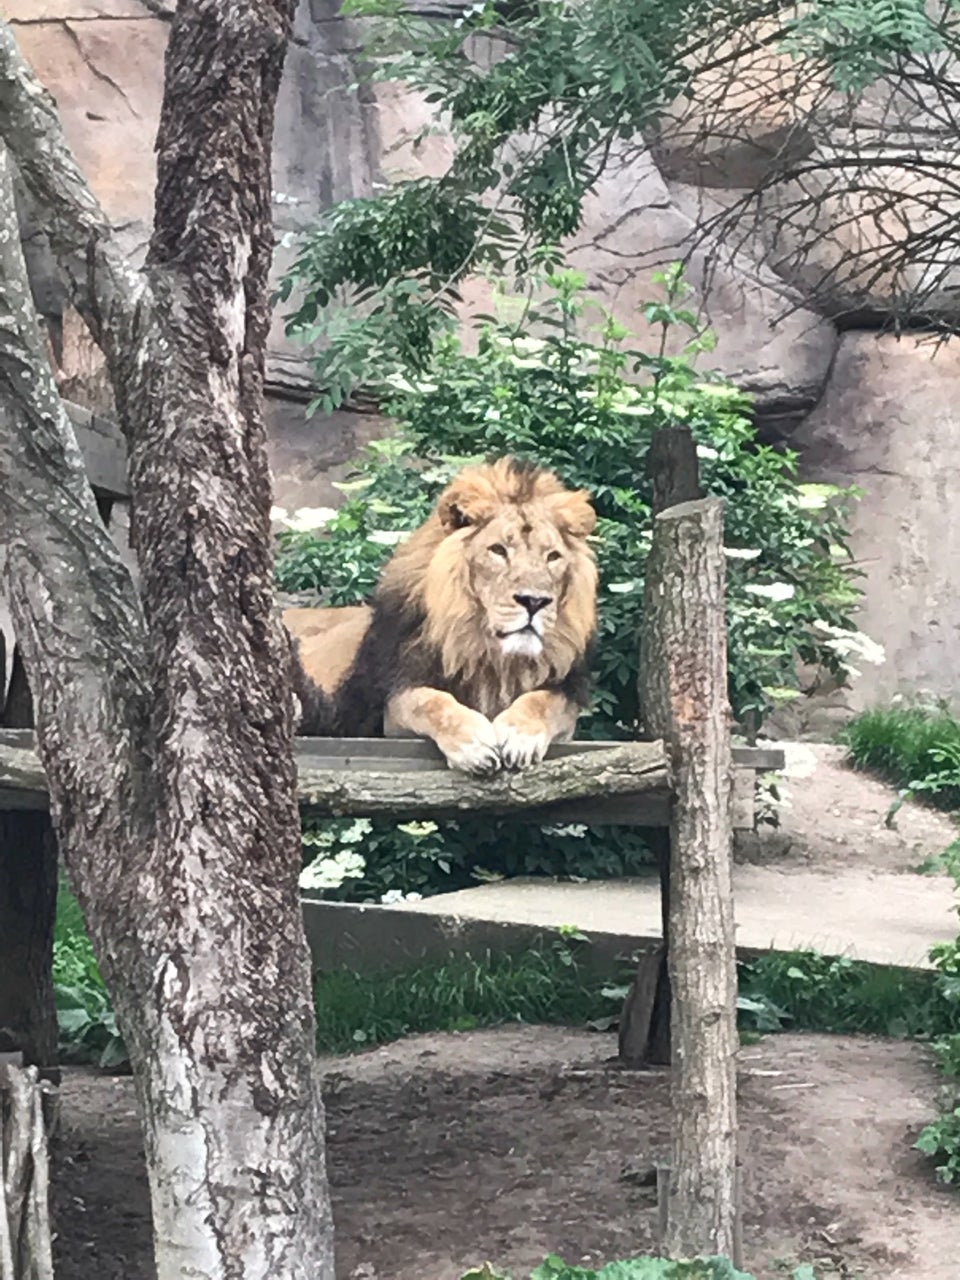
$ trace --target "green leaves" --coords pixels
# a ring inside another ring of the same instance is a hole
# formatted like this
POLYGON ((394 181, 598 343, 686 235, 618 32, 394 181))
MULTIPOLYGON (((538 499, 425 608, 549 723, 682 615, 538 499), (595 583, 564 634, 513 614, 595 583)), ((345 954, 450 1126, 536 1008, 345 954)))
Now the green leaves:
POLYGON ((944 48, 945 38, 938 14, 921 0, 818 0, 785 26, 784 48, 796 58, 813 59, 827 64, 839 89, 845 92, 857 93, 871 85, 905 56, 930 54, 944 48))

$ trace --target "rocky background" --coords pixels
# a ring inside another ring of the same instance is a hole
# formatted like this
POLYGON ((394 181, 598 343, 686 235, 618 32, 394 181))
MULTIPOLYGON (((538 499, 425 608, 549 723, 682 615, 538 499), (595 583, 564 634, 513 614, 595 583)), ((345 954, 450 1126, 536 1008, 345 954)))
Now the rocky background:
MULTIPOLYGON (((852 692, 813 698, 784 730, 822 737, 853 707, 905 693, 953 697, 960 651, 960 523, 952 517, 960 489, 960 338, 933 345, 926 332, 878 333, 906 288, 925 282, 930 256, 916 278, 886 268, 884 254, 903 232, 903 217, 881 216, 851 178, 814 203, 788 184, 764 183, 770 161, 813 86, 797 83, 791 67, 769 53, 745 61, 720 95, 707 84, 694 101, 720 104, 669 122, 651 149, 623 155, 592 198, 570 258, 624 323, 637 330, 636 305, 650 295, 650 271, 694 247, 689 276, 720 339, 712 362, 754 395, 763 436, 798 448, 808 478, 857 484, 865 491, 854 520, 853 547, 867 584, 861 627, 887 650, 883 667, 866 667, 852 692), (720 236, 698 233, 759 183, 765 189, 720 236)), ((163 55, 174 0, 0 0, 0 14, 13 22, 22 49, 58 102, 68 139, 134 260, 143 253, 149 234, 163 55)), ((355 90, 357 34, 337 14, 338 0, 301 0, 279 111, 275 157, 275 219, 280 234, 307 224, 331 201, 370 193, 376 183, 442 170, 450 151, 441 132, 417 146, 411 140, 430 116, 425 103, 393 86, 355 90)), ((330 481, 341 476, 360 446, 387 425, 373 415, 345 411, 307 422, 303 409, 311 393, 302 353, 285 341, 279 316, 272 337, 268 387, 276 502, 289 507, 336 502, 330 481)), ((905 137, 920 128, 930 148, 950 145, 952 123, 919 102, 878 90, 852 116, 838 113, 802 144, 828 159, 865 140, 891 153, 885 184, 899 191, 918 226, 931 206, 943 212, 954 198, 897 161, 905 137)), ((96 348, 65 302, 38 228, 26 218, 24 235, 38 302, 49 327, 63 393, 74 402, 109 413, 110 401, 96 348)), ((925 299, 924 319, 953 318, 959 301, 950 263, 941 261, 925 299)), ((276 264, 281 271, 291 250, 281 245, 276 264)), ((466 302, 481 301, 479 285, 466 302)))

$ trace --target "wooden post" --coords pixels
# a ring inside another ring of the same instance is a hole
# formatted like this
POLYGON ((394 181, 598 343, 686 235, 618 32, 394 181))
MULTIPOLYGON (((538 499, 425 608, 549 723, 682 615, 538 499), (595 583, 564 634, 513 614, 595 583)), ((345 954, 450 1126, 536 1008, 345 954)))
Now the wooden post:
POLYGON ((652 589, 643 629, 647 685, 651 694, 650 715, 664 718, 654 729, 664 737, 671 763, 675 797, 671 827, 669 970, 672 994, 673 1078, 673 1132, 664 1252, 675 1259, 717 1254, 733 1257, 737 1236, 737 1133, 735 1088, 736 1022, 736 962, 732 891, 731 752, 727 682, 722 503, 708 498, 675 506, 657 516, 647 573, 652 589))
MULTIPOLYGON (((670 882, 670 831, 653 829, 643 832, 656 857, 661 892, 662 944, 640 958, 637 975, 621 1012, 619 1031, 619 1058, 629 1066, 669 1065, 671 1058, 669 951, 670 882)), ((667 427, 654 433, 646 463, 653 490, 652 511, 653 516, 677 504, 701 498, 696 444, 688 427, 667 427)), ((653 661, 647 657, 648 640, 641 638, 639 674, 640 717, 645 733, 660 733, 651 727, 668 721, 653 661)), ((648 567, 645 584, 644 617, 651 616, 655 586, 648 567)))
POLYGON ((0 1065, 0 1170, 6 1175, 0 1178, 0 1280, 53 1280, 52 1252, 48 1200, 48 1165, 44 1094, 51 1086, 40 1081, 34 1068, 21 1069, 11 1065, 0 1065))

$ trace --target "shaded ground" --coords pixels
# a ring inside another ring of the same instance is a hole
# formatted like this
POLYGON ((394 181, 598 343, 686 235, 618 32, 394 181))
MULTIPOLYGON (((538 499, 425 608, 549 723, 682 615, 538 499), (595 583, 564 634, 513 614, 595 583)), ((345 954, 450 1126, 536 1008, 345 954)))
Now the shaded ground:
MULTIPOLYGON (((609 1066, 614 1038, 572 1030, 514 1027, 456 1035, 421 1036, 347 1060, 325 1060, 330 1165, 338 1238, 338 1275, 345 1280, 455 1280, 468 1265, 489 1258, 513 1270, 517 1280, 552 1249, 572 1260, 623 1257, 651 1248, 656 1218, 653 1191, 630 1177, 665 1147, 668 1132, 667 1081, 662 1073, 625 1073, 609 1066)), ((922 1048, 902 1043, 840 1037, 781 1035, 741 1050, 740 1101, 745 1188, 745 1252, 757 1280, 781 1280, 800 1259, 816 1263, 819 1280, 955 1280, 960 1272, 960 1196, 937 1187, 911 1143, 933 1111, 936 1080, 922 1048)), ((54 1189, 59 1280, 151 1280, 146 1188, 131 1083, 74 1070, 66 1075, 54 1189)))

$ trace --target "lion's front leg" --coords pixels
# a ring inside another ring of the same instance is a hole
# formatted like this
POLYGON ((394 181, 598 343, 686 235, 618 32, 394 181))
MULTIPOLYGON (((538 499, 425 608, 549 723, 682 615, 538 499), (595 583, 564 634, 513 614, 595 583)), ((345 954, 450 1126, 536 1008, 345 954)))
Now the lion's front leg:
POLYGON ((579 710, 562 692, 550 690, 538 690, 521 695, 492 721, 503 763, 509 769, 519 770, 542 760, 552 742, 572 738, 579 710))
POLYGON ((482 714, 464 706, 448 693, 424 686, 404 690, 387 699, 384 717, 384 731, 387 738, 411 735, 433 739, 445 756, 449 767, 473 774, 486 775, 496 772, 502 767, 497 734, 492 723, 482 714))

